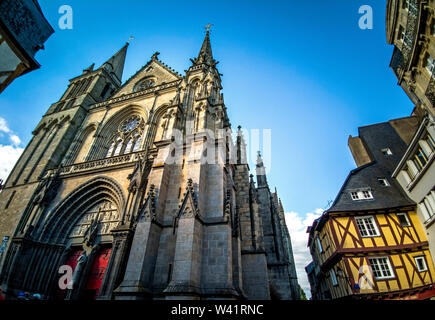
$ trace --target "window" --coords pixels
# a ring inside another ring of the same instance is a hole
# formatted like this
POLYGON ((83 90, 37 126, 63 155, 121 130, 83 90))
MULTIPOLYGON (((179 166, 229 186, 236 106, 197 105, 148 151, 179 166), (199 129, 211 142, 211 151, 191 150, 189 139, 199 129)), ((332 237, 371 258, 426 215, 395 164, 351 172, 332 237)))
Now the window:
POLYGON ((359 217, 355 218, 358 228, 362 237, 369 237, 378 236, 380 235, 374 219, 372 216, 368 216, 364 217, 359 217))
POLYGON ((359 191, 351 191, 350 193, 352 200, 360 200, 373 199, 373 196, 371 190, 363 190, 359 191))
POLYGON ((140 91, 145 90, 154 86, 156 82, 156 80, 152 78, 149 78, 142 80, 137 83, 134 88, 134 92, 136 92, 140 91))
POLYGON ((418 257, 414 257, 415 263, 419 272, 422 272, 427 271, 427 265, 424 256, 420 256, 418 257))
POLYGON ((133 147, 133 152, 135 152, 139 150, 141 145, 141 141, 142 139, 140 135, 139 135, 135 137, 136 139, 136 140, 133 147))
POLYGON ((122 147, 122 141, 120 140, 118 140, 117 143, 115 150, 113 154, 113 156, 115 156, 119 155, 122 147))
POLYGON ((390 185, 387 179, 385 178, 379 178, 377 179, 380 185, 385 186, 390 186, 390 185))
POLYGON ((118 133, 112 138, 108 144, 107 150, 106 157, 110 157, 128 153, 140 151, 143 131, 145 125, 143 120, 139 115, 135 115, 128 118, 121 123, 118 128, 118 133))
POLYGON ((109 85, 111 84, 106 84, 102 91, 100 96, 102 97, 100 98, 105 98, 105 97, 111 86, 109 85))
POLYGON ((385 148, 380 151, 386 156, 390 156, 393 155, 393 154, 390 148, 385 148))
POLYGON ((379 258, 369 258, 369 261, 374 275, 376 279, 385 279, 392 278, 394 277, 391 265, 389 260, 388 257, 381 257, 379 258))
POLYGON ((399 221, 403 227, 410 227, 411 225, 411 224, 406 213, 397 213, 396 216, 397 216, 399 221))
POLYGON ((423 215, 425 220, 424 222, 431 220, 435 217, 435 191, 433 190, 427 194, 423 201, 419 203, 419 208, 423 215))
POLYGON ((433 155, 435 150, 435 144, 434 140, 431 135, 427 134, 424 138, 419 141, 420 148, 418 148, 414 155, 407 161, 407 165, 404 170, 407 172, 410 179, 414 180, 427 164, 429 160, 433 155))
POLYGON ((134 138, 130 138, 127 143, 125 148, 124 153, 130 153, 132 151, 133 139, 134 138))
POLYGON ((338 286, 338 283, 336 275, 334 269, 331 269, 330 272, 331 281, 333 286, 338 286))
POLYGON ((363 196, 365 199, 371 199, 373 198, 372 194, 370 190, 364 190, 363 192, 362 190, 363 196))
POLYGON ((323 252, 323 248, 320 240, 318 236, 317 238, 316 238, 319 251, 321 253, 323 252))
POLYGON ((414 162, 417 167, 420 172, 427 163, 427 156, 421 148, 420 147, 414 157, 414 162))
POLYGON ((430 72, 428 73, 432 73, 432 72, 434 68, 435 63, 433 58, 429 55, 427 55, 426 62, 426 69, 430 72))
POLYGON ((113 150, 115 146, 115 143, 117 142, 112 142, 107 152, 106 157, 110 157, 112 156, 113 150))
POLYGON ((425 139, 426 142, 430 148, 433 153, 435 150, 435 144, 434 140, 430 134, 428 134, 425 139))

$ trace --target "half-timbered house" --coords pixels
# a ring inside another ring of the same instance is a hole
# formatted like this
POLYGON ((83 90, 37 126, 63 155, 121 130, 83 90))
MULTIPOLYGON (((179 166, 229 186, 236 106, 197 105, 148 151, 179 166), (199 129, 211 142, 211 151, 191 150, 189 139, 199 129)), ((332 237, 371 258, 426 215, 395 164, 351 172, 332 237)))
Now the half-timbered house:
POLYGON ((311 288, 318 299, 356 298, 385 299, 426 299, 435 297, 435 271, 425 232, 416 212, 416 204, 408 198, 395 180, 391 178, 391 173, 403 154, 409 141, 409 135, 403 133, 415 130, 415 120, 410 117, 359 128, 359 137, 349 137, 349 145, 358 167, 350 172, 332 206, 308 228, 309 236, 309 246, 313 259, 317 288, 311 288))

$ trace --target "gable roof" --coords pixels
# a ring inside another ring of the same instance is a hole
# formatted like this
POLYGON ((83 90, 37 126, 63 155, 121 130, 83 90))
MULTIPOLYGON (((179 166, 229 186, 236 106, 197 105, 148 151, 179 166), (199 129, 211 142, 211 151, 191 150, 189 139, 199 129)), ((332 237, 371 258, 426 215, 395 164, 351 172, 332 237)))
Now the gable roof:
POLYGON ((112 98, 118 96, 130 85, 132 81, 136 80, 138 81, 142 78, 141 74, 145 74, 145 70, 154 63, 166 72, 168 72, 170 76, 174 78, 174 79, 170 81, 173 81, 182 79, 182 75, 177 72, 161 61, 157 58, 158 52, 156 52, 148 62, 142 67, 124 83, 121 86, 111 97, 112 98))

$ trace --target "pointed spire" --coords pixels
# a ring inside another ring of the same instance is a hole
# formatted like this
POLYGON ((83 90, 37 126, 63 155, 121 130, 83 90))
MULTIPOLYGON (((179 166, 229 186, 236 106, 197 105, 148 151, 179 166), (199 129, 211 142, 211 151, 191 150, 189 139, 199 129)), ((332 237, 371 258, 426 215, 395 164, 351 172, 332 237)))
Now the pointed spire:
POLYGON ((209 30, 206 30, 206 35, 204 40, 197 58, 196 58, 192 60, 195 65, 205 63, 211 66, 216 64, 216 62, 213 58, 210 39, 209 30))
POLYGON ((129 46, 129 42, 127 42, 123 47, 108 60, 103 64, 101 68, 104 68, 112 75, 121 83, 125 60, 128 46, 129 46))
POLYGON ((267 182, 264 164, 263 163, 263 159, 262 159, 260 151, 258 151, 256 169, 257 179, 258 187, 265 186, 267 186, 267 182))
POLYGON ((89 67, 83 70, 83 74, 91 72, 94 70, 95 63, 92 63, 89 67))
POLYGON ((261 152, 259 150, 257 153, 257 168, 262 168, 260 167, 264 168, 263 160, 261 156, 261 152))

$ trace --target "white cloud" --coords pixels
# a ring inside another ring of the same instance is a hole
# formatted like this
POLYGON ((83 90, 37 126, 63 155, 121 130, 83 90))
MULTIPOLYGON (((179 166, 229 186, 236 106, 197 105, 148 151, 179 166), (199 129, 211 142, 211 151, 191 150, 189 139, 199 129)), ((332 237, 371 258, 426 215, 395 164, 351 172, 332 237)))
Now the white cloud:
POLYGON ((0 143, 0 179, 6 181, 6 179, 24 149, 22 148, 10 145, 1 145, 0 143))
POLYGON ((286 222, 291 238, 294 257, 298 279, 300 285, 305 292, 308 298, 311 296, 310 291, 310 287, 306 273, 305 268, 312 260, 307 244, 308 240, 308 235, 306 232, 307 227, 312 225, 313 221, 323 213, 323 209, 317 209, 312 212, 306 213, 305 216, 296 212, 291 212, 285 213, 286 222))
POLYGON ((0 130, 1 132, 10 133, 11 131, 7 125, 7 123, 5 119, 0 117, 0 130))
POLYGON ((9 137, 12 142, 15 146, 19 146, 17 145, 21 144, 21 140, 17 135, 11 134, 10 137, 9 137))
POLYGON ((9 138, 13 145, 4 145, 0 144, 0 179, 5 181, 10 172, 24 149, 18 146, 21 144, 21 139, 9 128, 5 119, 0 116, 0 133, 6 133, 9 137, 9 138))

